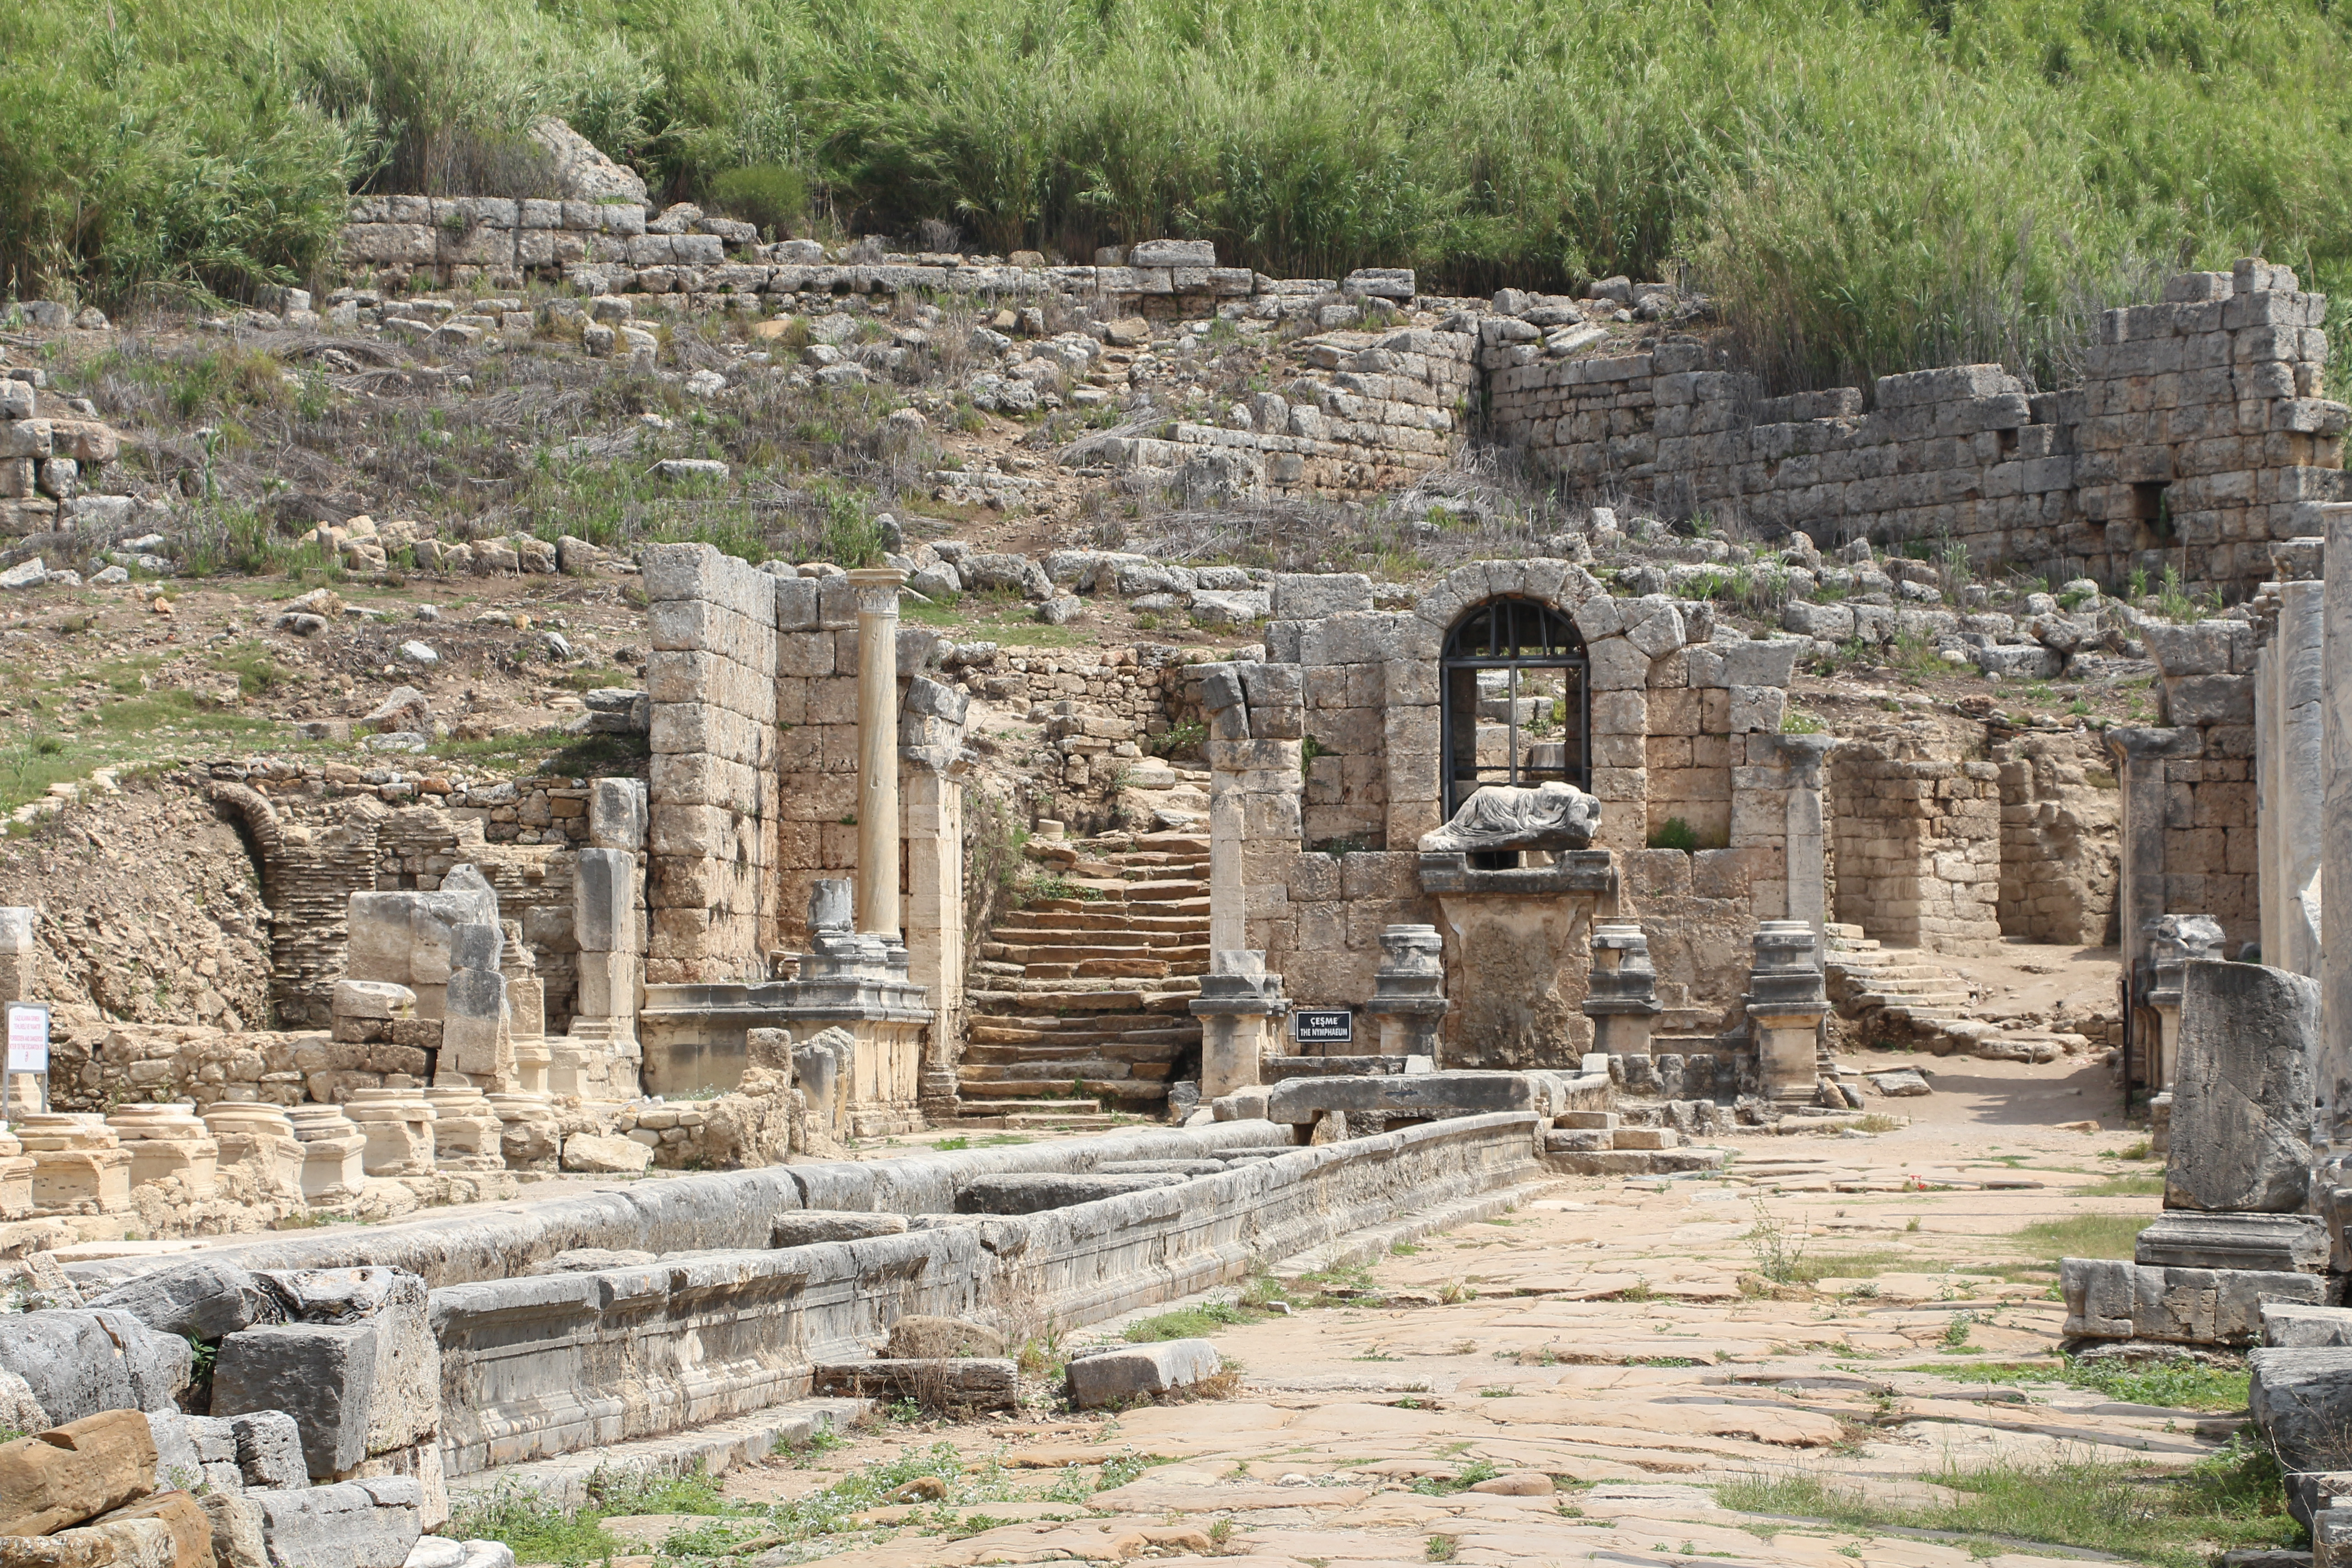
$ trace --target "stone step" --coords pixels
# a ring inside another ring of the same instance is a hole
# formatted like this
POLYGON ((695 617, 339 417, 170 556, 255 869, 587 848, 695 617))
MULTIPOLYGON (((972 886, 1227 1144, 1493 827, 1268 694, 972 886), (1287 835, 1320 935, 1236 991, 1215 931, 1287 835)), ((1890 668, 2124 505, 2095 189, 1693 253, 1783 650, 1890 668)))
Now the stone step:
POLYGON ((1104 983, 1105 989, 1088 991, 1074 982, 1040 982, 1036 989, 971 991, 967 994, 967 1007, 976 1014, 998 1011, 1025 1015, 1039 1007, 1076 1013, 1124 1012, 1139 1009, 1187 1016, 1186 1003, 1200 994, 1196 978, 1151 982, 1104 983), (1145 984, 1177 987, 1167 992, 1147 994, 1137 987, 1145 984))
POLYGON ((1009 932, 1045 931, 1074 932, 1097 931, 1207 932, 1209 926, 1205 908, 1198 920, 1188 914, 1160 912, 1111 913, 1091 904, 1055 900, 1049 906, 1033 905, 1009 912, 992 931, 992 934, 1012 941, 1009 932))
POLYGON ((1900 1006, 1916 1016, 1923 1012, 1943 1010, 1952 1016, 1964 1016, 1972 999, 1967 993, 1903 992, 1874 991, 1854 994, 1844 1005, 1860 1012, 1874 1007, 1900 1006))
POLYGON ((1033 1093, 1040 1087, 1090 1081, 1137 1083, 1147 1080, 1165 1080, 1170 1066, 1164 1059, 1133 1062, 1096 1056, 1018 1061, 966 1062, 960 1068, 960 1080, 968 1086, 989 1082, 1024 1085, 1033 1093))
POLYGON ((969 1044, 965 1049, 963 1066, 1008 1068, 1068 1061, 1079 1056, 1112 1062, 1155 1064, 1160 1070, 1149 1076, 1163 1076, 1181 1041, 1174 1047, 1167 1043, 1073 1036, 1052 1041, 1025 1044, 969 1044))
POLYGON ((1033 1099, 996 1099, 980 1100, 962 1095, 960 1099, 960 1115, 964 1118, 1022 1115, 1055 1115, 1091 1116, 1100 1113, 1099 1101, 1090 1099, 1054 1100, 1033 1099))
MULTIPOLYGON (((1078 940, 1036 944, 1026 941, 983 943, 983 951, 992 946, 1002 951, 987 955, 1024 965, 1044 963, 1065 963, 1109 959, 1149 959, 1175 964, 1208 963, 1210 948, 1193 933, 1148 933, 1160 941, 1139 940, 1125 942, 1078 940)), ((1083 938, 1102 933, 1051 933, 1083 938)))
MULTIPOLYGON (((1159 1102, 1166 1100, 1167 1087, 1164 1079, 1150 1078, 1099 1078, 1062 1080, 1073 1084, 1080 1096, 1129 1102, 1159 1102)), ((965 1078, 961 1080, 959 1095, 984 1099, 1016 1098, 1034 1093, 1043 1080, 965 1078)))
POLYGON ((1211 905, 1205 889, 1198 883, 1179 884, 1185 891, 1139 895, 1132 899, 1112 896, 1122 889, 1121 883, 1097 884, 1105 896, 1096 899, 1039 900, 1027 907, 1032 910, 1072 913, 1112 914, 1125 909, 1130 902, 1161 917, 1197 913, 1205 924, 1211 905))
POLYGON ((961 1115, 955 1125, 963 1130, 1013 1132, 1075 1132, 1108 1131, 1130 1123, 1135 1111, 1129 1111, 1125 1116, 1105 1113, 961 1115))
POLYGON ((973 1019, 966 1034, 973 1041, 1020 1043, 1076 1032, 1131 1034, 1139 1030, 1156 1031, 1171 1036, 1189 1034, 1197 1037, 1198 1026, 1188 1021, 1173 1023, 1164 1016, 1145 1011, 1124 1014, 1095 1013, 1072 1017, 1007 1015, 987 1015, 973 1019))

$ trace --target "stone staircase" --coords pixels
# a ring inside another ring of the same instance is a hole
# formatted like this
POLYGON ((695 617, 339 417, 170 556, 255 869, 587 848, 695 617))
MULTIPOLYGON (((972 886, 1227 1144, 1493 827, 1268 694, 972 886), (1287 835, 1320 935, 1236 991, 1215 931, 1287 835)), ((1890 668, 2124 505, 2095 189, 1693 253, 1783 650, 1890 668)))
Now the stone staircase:
POLYGON ((1072 896, 1034 900, 992 928, 968 987, 966 1040, 959 1083, 963 1123, 1016 1130, 1075 1130, 1115 1124, 1113 1113, 1164 1116, 1171 1068, 1178 1055, 1199 1045, 1201 1028, 1187 1010, 1210 961, 1208 841, 1194 832, 1117 833, 1076 842, 1033 839, 1024 852, 1059 875, 1072 896))
POLYGON ((1828 994, 1840 1017, 1861 1022, 1869 1043, 1910 1044, 1937 1056, 1965 1055, 2041 1063, 2053 1060, 2088 1042, 2032 1030, 2016 1030, 1976 1016, 1981 997, 1970 983, 1931 954, 1914 950, 1885 947, 1855 924, 1828 924, 1824 968, 1828 994))

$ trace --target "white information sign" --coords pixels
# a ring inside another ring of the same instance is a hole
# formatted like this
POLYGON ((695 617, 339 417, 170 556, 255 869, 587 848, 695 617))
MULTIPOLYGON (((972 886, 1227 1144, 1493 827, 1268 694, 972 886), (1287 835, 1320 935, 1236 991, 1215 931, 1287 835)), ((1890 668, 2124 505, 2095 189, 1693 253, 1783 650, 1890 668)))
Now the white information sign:
POLYGON ((6 1005, 7 1071, 11 1073, 47 1073, 49 1065, 50 1010, 48 1005, 13 1003, 6 1005))

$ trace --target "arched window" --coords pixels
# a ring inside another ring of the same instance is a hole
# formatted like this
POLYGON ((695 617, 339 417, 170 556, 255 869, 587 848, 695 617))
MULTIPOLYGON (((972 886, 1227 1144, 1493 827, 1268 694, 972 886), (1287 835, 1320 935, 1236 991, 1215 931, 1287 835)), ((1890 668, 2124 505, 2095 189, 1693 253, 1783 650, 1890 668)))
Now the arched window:
POLYGON ((1479 788, 1487 784, 1531 785, 1555 780, 1591 788, 1587 658, 1582 639, 1567 615, 1535 600, 1512 596, 1492 599, 1470 610, 1449 634, 1441 657, 1441 698, 1444 737, 1444 810, 1448 818, 1479 788))

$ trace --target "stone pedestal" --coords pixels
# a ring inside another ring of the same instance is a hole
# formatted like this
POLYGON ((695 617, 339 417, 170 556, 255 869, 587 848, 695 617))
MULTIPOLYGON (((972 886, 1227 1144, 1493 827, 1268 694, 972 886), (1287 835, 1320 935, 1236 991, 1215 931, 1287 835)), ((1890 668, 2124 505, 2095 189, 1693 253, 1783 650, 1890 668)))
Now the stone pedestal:
POLYGON ((560 1123, 550 1102, 544 1096, 516 1092, 498 1092, 485 1097, 501 1121, 501 1151, 508 1169, 542 1171, 557 1169, 561 1137, 560 1123))
POLYGON ((33 1184, 37 1162, 26 1154, 20 1139, 0 1131, 0 1220, 14 1220, 27 1217, 34 1210, 33 1184))
POLYGON ((1262 1082, 1262 1064, 1273 1042, 1272 1022, 1281 1016, 1289 1005, 1281 994, 1281 976, 1265 972, 1263 953, 1244 950, 1214 952, 1212 972, 1202 979, 1202 994, 1188 1004, 1189 1010, 1202 1022, 1202 1048, 1200 1092, 1204 1102, 1262 1082))
POLYGON ((526 1094, 547 1096, 551 1092, 551 1083, 554 1052, 544 1037, 517 1039, 513 1045, 513 1068, 512 1080, 519 1090, 526 1094))
POLYGON ((1646 936, 1637 921, 1601 921, 1595 923, 1591 942, 1592 960, 1589 993, 1581 1010, 1593 1020, 1593 1050, 1614 1056, 1649 1056, 1654 1020, 1664 1008, 1655 993, 1656 976, 1648 953, 1646 936))
POLYGON ((219 1145, 219 1168, 247 1163, 257 1166, 263 1184, 274 1191, 299 1192, 303 1156, 286 1111, 278 1105, 246 1101, 217 1101, 202 1113, 205 1124, 219 1145))
POLYGON ((35 1213, 44 1215, 118 1213, 129 1207, 131 1154, 119 1147, 119 1139, 98 1115, 35 1112, 21 1119, 17 1131, 22 1146, 34 1161, 32 1190, 35 1213))
POLYGON ((1391 924, 1383 928, 1381 937, 1384 961, 1376 972, 1374 994, 1363 1012, 1378 1026, 1377 1050, 1381 1056, 1436 1058, 1444 1020, 1450 1007, 1444 991, 1444 941, 1434 926, 1425 924, 1391 924))
POLYGON ((1761 1092, 1776 1104, 1791 1107, 1812 1104, 1819 1082, 1820 1026, 1830 1010, 1811 924, 1797 921, 1763 921, 1753 938, 1754 963, 1746 1004, 1756 1042, 1761 1092))
POLYGON ((422 1091, 389 1088, 355 1090, 344 1110, 367 1141, 362 1154, 362 1169, 368 1177, 394 1177, 432 1174, 435 1169, 435 1110, 422 1091))
POLYGON ((300 1186, 306 1200, 314 1205, 331 1205, 356 1199, 363 1189, 365 1178, 363 1157, 367 1138, 338 1106, 308 1102, 289 1109, 287 1115, 303 1152, 300 1186))
POLYGON ((438 1169, 449 1171, 485 1171, 504 1169, 502 1121, 479 1089, 452 1086, 430 1088, 423 1092, 435 1115, 432 1126, 435 1163, 438 1169))
POLYGON ((2181 979, 2184 964, 2192 960, 2221 959, 2224 935, 2219 922, 2203 914, 2171 914, 2149 922, 2147 931, 2147 964, 2151 982, 2142 994, 2143 1004, 2155 1017, 2151 1082, 2157 1088, 2169 1090, 2177 1075, 2179 1058, 2181 979))
POLYGON ((872 931, 850 931, 845 928, 841 881, 820 879, 811 893, 812 952, 801 956, 796 979, 769 987, 782 998, 775 1012, 779 1023, 803 1040, 833 1026, 845 1030, 856 1040, 848 1060, 841 1064, 842 1131, 851 1137, 878 1137, 913 1131, 923 1124, 919 1107, 922 1036, 932 1016, 923 989, 911 984, 904 943, 872 931))
POLYGON ((1618 879, 1612 856, 1606 850, 1561 851, 1550 866, 1487 869, 1472 868, 1464 853, 1423 852, 1419 857, 1420 885, 1440 904, 1446 941, 1446 994, 1452 1000, 1440 1066, 1450 1068, 1575 1068, 1589 1046, 1590 1026, 1580 1008, 1587 994, 1589 931, 1596 914, 1615 912, 1618 879))
POLYGON ((108 1119, 108 1124, 131 1158, 130 1182, 135 1187, 177 1176, 191 1198, 208 1198, 215 1193, 219 1146, 190 1105, 176 1104, 121 1105, 108 1119))

